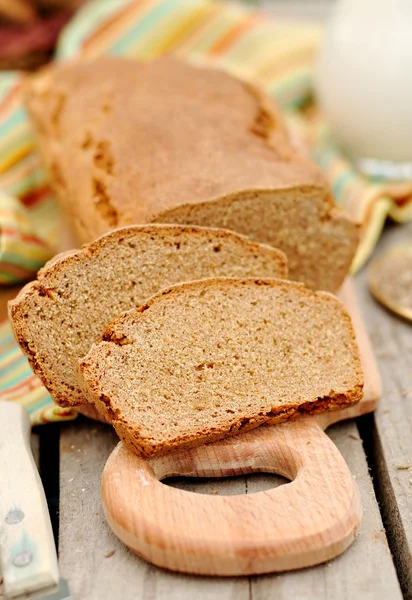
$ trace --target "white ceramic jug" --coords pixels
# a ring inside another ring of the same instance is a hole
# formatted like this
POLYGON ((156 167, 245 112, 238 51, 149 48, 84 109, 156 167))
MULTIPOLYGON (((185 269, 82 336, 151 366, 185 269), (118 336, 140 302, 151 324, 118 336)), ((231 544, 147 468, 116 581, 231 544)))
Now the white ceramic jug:
POLYGON ((326 30, 317 65, 316 88, 319 101, 330 122, 335 138, 356 163, 361 171, 396 179, 412 178, 412 0, 339 0, 334 8, 326 30))

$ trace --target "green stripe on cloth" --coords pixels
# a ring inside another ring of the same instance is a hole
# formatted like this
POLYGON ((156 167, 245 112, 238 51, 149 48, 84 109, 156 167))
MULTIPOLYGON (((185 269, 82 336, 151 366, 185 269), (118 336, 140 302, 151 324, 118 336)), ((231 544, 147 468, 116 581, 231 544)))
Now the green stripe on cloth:
POLYGON ((142 19, 131 27, 113 46, 108 49, 111 54, 120 55, 124 55, 127 51, 128 47, 134 43, 138 38, 145 34, 149 30, 153 31, 153 28, 159 26, 159 21, 169 15, 177 8, 182 5, 182 0, 169 0, 169 2, 163 2, 155 4, 147 14, 143 15, 142 19))

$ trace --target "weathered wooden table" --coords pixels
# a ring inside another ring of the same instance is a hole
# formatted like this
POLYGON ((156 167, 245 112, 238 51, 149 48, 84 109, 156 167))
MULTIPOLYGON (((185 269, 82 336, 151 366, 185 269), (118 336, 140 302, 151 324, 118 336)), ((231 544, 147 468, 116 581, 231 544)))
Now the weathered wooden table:
MULTIPOLYGON (((383 381, 383 398, 375 414, 333 426, 327 431, 344 456, 359 486, 364 506, 363 522, 356 542, 340 557, 322 566, 297 572, 256 577, 223 579, 188 576, 167 572, 150 565, 127 550, 112 534, 104 519, 100 497, 100 476, 105 462, 118 440, 109 427, 84 419, 68 424, 44 427, 33 433, 33 448, 38 459, 58 540, 61 572, 69 581, 74 600, 183 600, 234 599, 238 600, 295 599, 385 599, 412 598, 412 326, 389 313, 372 299, 368 291, 365 270, 356 277, 356 287, 361 307, 379 364, 383 381)), ((249 493, 287 483, 276 476, 262 474, 223 480, 177 480, 172 484, 199 493, 249 493)), ((295 0, 267 0, 264 7, 295 16, 322 16, 330 3, 325 0, 306 2, 295 0)), ((397 243, 412 238, 412 224, 407 226, 388 226, 376 250, 377 254, 397 243)))

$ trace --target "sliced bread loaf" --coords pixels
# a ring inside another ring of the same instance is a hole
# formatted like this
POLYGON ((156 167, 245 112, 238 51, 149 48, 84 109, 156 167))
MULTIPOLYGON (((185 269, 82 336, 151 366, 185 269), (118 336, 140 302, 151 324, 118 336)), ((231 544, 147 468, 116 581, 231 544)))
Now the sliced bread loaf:
POLYGON ((9 306, 9 312, 16 339, 28 357, 32 368, 57 402, 63 406, 80 404, 86 401, 76 381, 77 361, 88 352, 92 343, 98 340, 107 324, 120 313, 141 304, 150 296, 165 286, 184 281, 219 276, 236 276, 287 277, 286 259, 283 253, 273 248, 252 242, 244 237, 229 231, 172 225, 147 225, 119 229, 78 250, 60 254, 39 271, 37 281, 28 284, 9 306))
POLYGON ((27 95, 27 103, 56 195, 79 242, 88 242, 116 226, 149 222, 189 224, 227 228, 282 249, 287 254, 291 279, 302 281, 314 289, 337 291, 347 273, 356 248, 358 233, 356 226, 334 204, 329 187, 319 169, 297 151, 292 142, 281 115, 270 99, 248 84, 216 70, 197 68, 171 58, 165 58, 143 65, 129 59, 104 57, 98 60, 50 69, 33 80, 27 95))
POLYGON ((160 292, 143 305, 120 316, 105 330, 102 341, 94 346, 80 364, 80 371, 91 400, 113 425, 121 439, 135 452, 147 457, 179 448, 197 445, 253 428, 265 422, 275 423, 289 418, 297 412, 319 412, 331 408, 346 407, 362 397, 363 376, 352 324, 343 304, 329 293, 314 293, 298 283, 276 280, 213 279, 182 284, 160 292))

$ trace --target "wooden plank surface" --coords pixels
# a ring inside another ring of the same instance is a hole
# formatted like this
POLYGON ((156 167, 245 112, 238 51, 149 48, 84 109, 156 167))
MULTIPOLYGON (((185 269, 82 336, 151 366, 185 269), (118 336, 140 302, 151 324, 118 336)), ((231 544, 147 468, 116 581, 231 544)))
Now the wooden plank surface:
MULTIPOLYGON (((371 297, 367 286, 366 273, 362 272, 357 278, 357 292, 378 361, 383 380, 383 400, 370 423, 372 437, 371 445, 375 482, 382 512, 404 593, 407 598, 412 598, 412 325, 389 312, 371 297)), ((375 257, 393 246, 408 241, 412 244, 412 223, 403 226, 395 225, 387 227, 375 252, 375 257)))
POLYGON ((387 542, 366 461, 356 424, 353 420, 332 426, 327 432, 340 450, 351 470, 361 493, 364 510, 363 519, 357 541, 346 552, 335 560, 311 569, 307 569, 278 576, 264 576, 252 578, 252 600, 264 600, 268 598, 275 598, 280 600, 299 599, 349 599, 360 598, 366 600, 392 598, 402 598, 387 542))
MULTIPOLYGON (((223 598, 250 599, 262 600, 269 597, 288 598, 292 595, 298 598, 329 598, 346 599, 358 597, 367 598, 401 598, 395 571, 387 545, 360 438, 354 422, 343 423, 330 428, 331 436, 347 460, 360 489, 365 510, 359 538, 346 553, 334 561, 315 568, 293 573, 260 577, 227 579, 196 577, 167 572, 150 565, 128 551, 113 535, 106 524, 102 513, 100 497, 100 475, 106 459, 117 441, 114 433, 106 426, 85 420, 81 423, 68 424, 62 429, 61 446, 60 564, 63 576, 69 579, 74 600, 109 600, 117 598, 151 600, 174 598, 181 600, 223 598)), ((268 476, 206 481, 201 483, 179 480, 179 486, 192 491, 215 493, 250 493, 284 483, 280 479, 268 476)))
MULTIPOLYGON (((102 512, 100 494, 100 476, 107 458, 117 442, 117 438, 112 429, 107 426, 84 420, 83 422, 70 424, 62 431, 61 444, 60 533, 59 540, 60 562, 62 575, 69 580, 74 600, 113 600, 119 598, 123 600, 136 599, 154 600, 158 598, 211 600, 217 597, 223 599, 249 600, 249 587, 247 581, 233 578, 222 580, 193 577, 163 571, 150 565, 129 551, 115 537, 107 526, 102 512)), ((243 478, 235 482, 224 482, 226 487, 233 485, 238 493, 245 492, 245 483, 243 478)))

